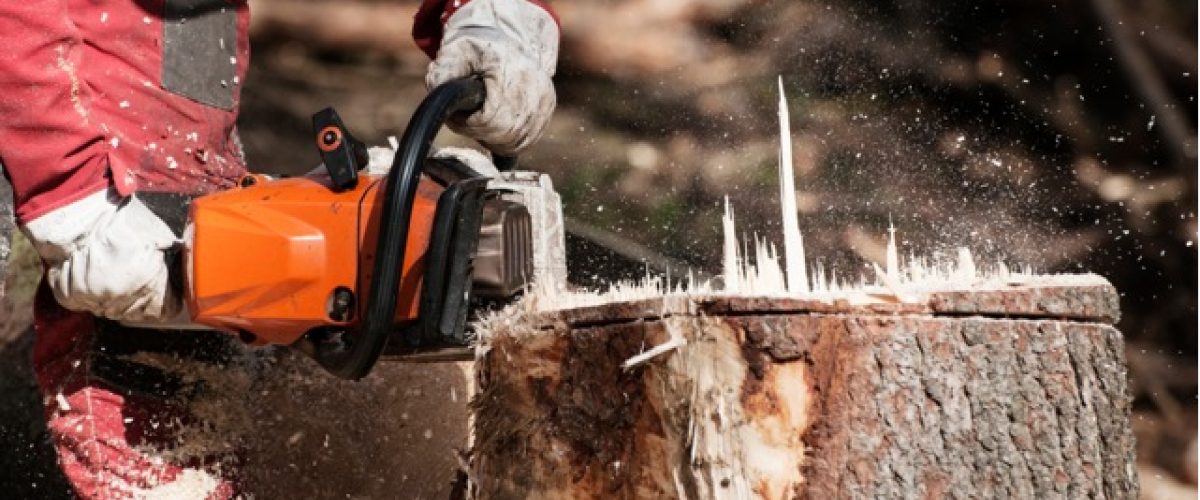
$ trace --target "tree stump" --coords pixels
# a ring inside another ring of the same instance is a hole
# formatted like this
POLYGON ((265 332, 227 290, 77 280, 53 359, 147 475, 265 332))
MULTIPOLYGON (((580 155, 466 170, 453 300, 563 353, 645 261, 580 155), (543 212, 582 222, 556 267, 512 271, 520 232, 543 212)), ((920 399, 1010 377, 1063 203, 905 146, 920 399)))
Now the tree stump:
POLYGON ((933 292, 909 303, 728 296, 672 296, 542 313, 520 313, 494 318, 487 326, 487 350, 477 364, 480 391, 475 403, 475 438, 470 475, 477 499, 669 498, 673 499, 988 498, 1134 499, 1137 489, 1121 333, 1111 326, 1118 314, 1117 292, 1100 278, 1061 277, 980 290, 933 292))

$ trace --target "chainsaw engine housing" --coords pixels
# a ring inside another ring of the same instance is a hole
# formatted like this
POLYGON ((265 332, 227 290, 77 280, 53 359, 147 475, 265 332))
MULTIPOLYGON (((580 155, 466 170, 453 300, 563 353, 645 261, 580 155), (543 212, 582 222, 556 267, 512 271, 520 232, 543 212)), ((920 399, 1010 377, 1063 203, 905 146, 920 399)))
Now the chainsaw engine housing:
MULTIPOLYGON (((327 174, 275 180, 256 175, 243 180, 242 187, 200 198, 192 202, 190 243, 185 252, 187 301, 193 322, 237 334, 247 343, 295 345, 313 353, 311 344, 354 333, 365 313, 364 291, 369 290, 380 225, 389 223, 381 219, 382 176, 363 175, 353 189, 334 190, 327 174)), ((465 325, 468 309, 479 300, 504 303, 523 292, 534 278, 561 279, 564 274, 562 222, 558 198, 546 175, 511 171, 494 178, 453 179, 422 176, 411 213, 388 354, 414 353, 464 345, 469 341, 465 325), (527 203, 535 204, 537 217, 532 217, 527 203)), ((430 158, 427 171, 443 172, 464 168, 452 160, 430 158)))
POLYGON ((385 353, 413 360, 440 360, 469 354, 468 312, 479 296, 493 304, 512 298, 534 280, 560 285, 565 282, 565 242, 559 198, 545 175, 511 172, 517 158, 500 156, 468 166, 454 157, 430 158, 432 141, 450 116, 476 112, 484 103, 486 88, 480 79, 472 77, 449 81, 432 90, 418 106, 397 145, 389 167, 375 168, 363 143, 354 138, 332 107, 313 114, 314 138, 325 172, 283 181, 248 175, 237 189, 201 197, 191 204, 190 244, 186 250, 185 295, 193 323, 232 332, 251 344, 283 344, 299 347, 333 375, 348 379, 362 379, 385 353))

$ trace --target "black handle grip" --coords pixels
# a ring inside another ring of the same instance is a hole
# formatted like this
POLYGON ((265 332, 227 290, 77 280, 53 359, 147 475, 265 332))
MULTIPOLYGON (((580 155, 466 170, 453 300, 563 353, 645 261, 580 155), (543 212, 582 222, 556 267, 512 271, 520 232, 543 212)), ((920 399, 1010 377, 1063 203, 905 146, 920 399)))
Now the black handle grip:
POLYGON ((346 348, 315 353, 319 363, 334 375, 348 379, 359 379, 368 374, 384 350, 392 328, 413 207, 424 162, 428 155, 433 140, 447 119, 455 113, 477 111, 486 97, 483 82, 472 77, 448 82, 431 91, 414 113, 403 135, 384 187, 383 204, 372 277, 359 330, 350 337, 346 348))

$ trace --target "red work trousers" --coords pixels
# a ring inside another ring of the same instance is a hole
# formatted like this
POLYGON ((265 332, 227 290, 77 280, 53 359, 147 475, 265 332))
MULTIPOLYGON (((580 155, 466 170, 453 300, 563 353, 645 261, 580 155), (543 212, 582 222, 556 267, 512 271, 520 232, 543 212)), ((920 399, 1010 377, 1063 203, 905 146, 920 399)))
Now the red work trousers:
MULTIPOLYGON (((44 282, 36 299, 36 340, 33 357, 36 376, 44 397, 48 429, 62 469, 78 497, 85 500, 106 500, 174 498, 221 500, 235 498, 238 459, 236 450, 218 450, 198 456, 193 450, 184 455, 177 452, 184 447, 195 446, 184 436, 188 426, 205 425, 188 411, 191 386, 178 383, 166 372, 128 360, 125 352, 107 352, 99 331, 101 322, 89 314, 67 311, 57 304, 44 282)), ((153 332, 168 335, 176 332, 153 332)))

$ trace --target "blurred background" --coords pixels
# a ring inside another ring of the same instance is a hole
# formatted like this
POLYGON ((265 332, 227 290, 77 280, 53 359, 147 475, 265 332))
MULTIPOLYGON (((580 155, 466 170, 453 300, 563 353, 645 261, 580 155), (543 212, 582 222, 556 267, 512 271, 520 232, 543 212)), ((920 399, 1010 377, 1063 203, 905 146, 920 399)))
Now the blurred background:
MULTIPOLYGON (((545 137, 520 159, 525 167, 550 173, 564 197, 565 211, 575 227, 603 229, 677 263, 702 271, 719 272, 721 200, 729 196, 743 230, 780 242, 777 173, 778 151, 777 78, 781 78, 790 103, 799 207, 808 255, 845 278, 856 279, 871 261, 882 262, 888 223, 896 225, 903 254, 926 256, 968 246, 981 261, 1029 265, 1039 272, 1093 272, 1108 278, 1123 295, 1120 328, 1126 336, 1141 457, 1154 474, 1195 484, 1195 461, 1183 463, 1196 431, 1197 279, 1197 2, 1190 0, 1107 0, 938 2, 930 0, 855 1, 643 0, 575 0, 552 2, 561 17, 563 42, 556 80, 560 105, 545 137)), ((334 104, 357 134, 377 145, 400 132, 420 95, 427 58, 409 42, 406 28, 418 2, 254 0, 254 70, 245 87, 242 134, 253 168, 302 173, 318 158, 307 141, 310 113, 334 104)), ((589 266, 575 271, 607 277, 615 273, 603 259, 579 259, 589 266)))
MULTIPOLYGON (((561 18, 562 46, 557 77, 559 107, 544 138, 521 158, 523 167, 551 174, 564 199, 564 209, 577 231, 597 230, 627 254, 702 272, 720 272, 720 216, 726 195, 736 209, 741 230, 779 242, 777 80, 789 98, 801 226, 810 258, 844 278, 857 279, 873 261, 882 262, 889 223, 896 227, 902 254, 928 257, 968 246, 980 261, 1030 266, 1041 273, 1094 272, 1109 279, 1122 294, 1121 332, 1125 333, 1144 498, 1196 498, 1197 356, 1197 3, 1193 0, 986 0, 960 3, 923 0, 565 0, 552 3, 561 18)), ((305 173, 319 162, 308 125, 313 112, 333 105, 357 137, 377 146, 400 133, 421 96, 427 59, 408 36, 417 1, 353 0, 252 0, 252 68, 242 95, 241 135, 253 170, 289 174, 305 173)), ((590 253, 575 279, 588 284, 643 271, 590 253)), ((444 133, 445 144, 469 144, 444 133)))

